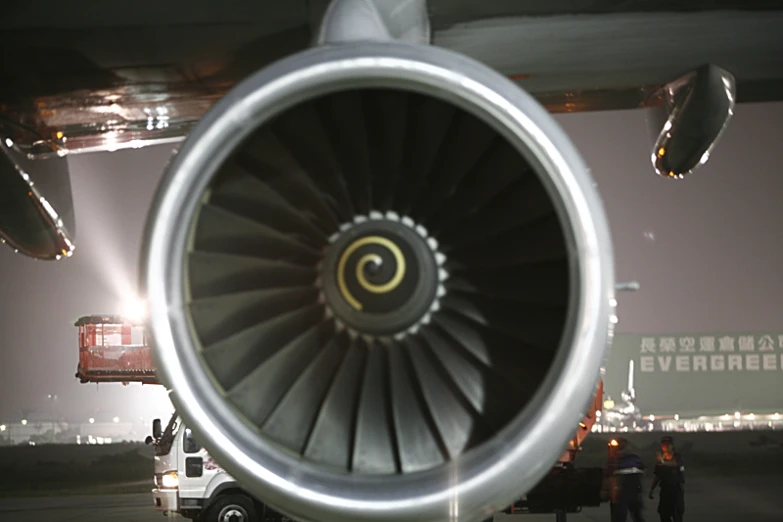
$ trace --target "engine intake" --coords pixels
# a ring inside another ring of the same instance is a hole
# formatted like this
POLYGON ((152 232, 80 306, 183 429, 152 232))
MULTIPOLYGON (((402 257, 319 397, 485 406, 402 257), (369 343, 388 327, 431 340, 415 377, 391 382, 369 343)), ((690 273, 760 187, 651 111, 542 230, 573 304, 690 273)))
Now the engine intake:
POLYGON ((160 379, 175 391, 174 404, 208 449, 246 488, 283 512, 305 520, 480 520, 537 484, 560 455, 593 396, 614 318, 612 251, 604 212, 586 167, 568 138, 545 110, 506 79, 473 60, 438 48, 368 42, 313 49, 277 63, 241 83, 204 117, 169 164, 150 216, 145 244, 144 275, 160 379))

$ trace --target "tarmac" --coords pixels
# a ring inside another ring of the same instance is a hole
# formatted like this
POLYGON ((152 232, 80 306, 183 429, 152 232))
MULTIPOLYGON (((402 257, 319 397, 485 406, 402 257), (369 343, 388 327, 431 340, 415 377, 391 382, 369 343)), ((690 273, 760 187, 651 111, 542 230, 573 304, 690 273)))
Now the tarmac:
MULTIPOLYGON (((677 446, 684 456, 686 465, 686 505, 685 522, 783 522, 783 432, 767 432, 699 433, 676 433, 677 446)), ((0 498, 0 521, 49 522, 159 522, 185 519, 177 516, 166 518, 154 508, 151 493, 65 496, 37 496, 33 498, 0 498)), ((76 459, 72 448, 43 448, 39 451, 27 451, 16 456, 16 466, 5 469, 12 477, 19 465, 46 467, 62 452, 61 459, 76 459)), ((582 466, 599 466, 605 463, 607 434, 596 434, 587 440, 586 448, 576 460, 582 466)), ((660 433, 628 434, 634 449, 651 468, 660 433)), ((571 522, 609 522, 609 504, 594 508, 586 508, 582 513, 568 514, 567 520, 571 522)), ((496 515, 496 522, 554 522, 555 515, 496 515)), ((645 499, 645 521, 658 522, 657 500, 652 501, 645 499)), ((648 469, 644 488, 649 488, 651 477, 648 469)), ((21 450, 17 449, 5 456, 9 459, 21 450)), ((117 448, 116 451, 127 452, 127 448, 117 448)), ((81 455, 80 459, 87 459, 89 455, 81 455)))
MULTIPOLYGON (((686 509, 685 522, 783 522, 783 472, 778 476, 755 477, 751 475, 740 477, 700 476, 689 480, 686 492, 686 509)), ((165 518, 153 508, 151 493, 122 495, 24 498, 16 499, 0 499, 0 521, 63 522, 159 522, 167 520, 185 520, 178 516, 165 518)), ((605 504, 598 508, 589 508, 578 514, 568 514, 568 522, 588 522, 609 521, 609 506, 605 504)), ((494 519, 498 522, 550 522, 555 520, 554 515, 499 515, 494 519)), ((657 501, 647 501, 645 508, 645 521, 656 522, 658 518, 656 511, 657 501)))

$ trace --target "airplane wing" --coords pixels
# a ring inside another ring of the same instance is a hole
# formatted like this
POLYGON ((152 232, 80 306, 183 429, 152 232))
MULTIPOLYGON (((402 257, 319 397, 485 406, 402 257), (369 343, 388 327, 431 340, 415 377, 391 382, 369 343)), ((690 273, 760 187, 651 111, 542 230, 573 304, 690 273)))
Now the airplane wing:
MULTIPOLYGON (((141 0, 128 4, 90 0, 59 1, 43 0, 33 3, 5 2, 0 25, 4 51, 0 57, 0 134, 7 146, 31 158, 56 160, 65 154, 130 148, 180 141, 201 116, 237 83, 266 64, 312 45, 328 0, 243 1, 141 0)), ((430 42, 480 60, 513 80, 537 98, 551 113, 641 108, 661 103, 661 87, 709 63, 730 73, 736 82, 737 102, 763 102, 783 99, 783 57, 776 50, 783 49, 783 5, 774 0, 480 0, 431 0, 427 3, 430 42)), ((18 167, 0 170, 0 179, 17 177, 18 167)), ((53 241, 48 258, 62 255, 62 244, 53 241)), ((0 214, 0 233, 9 229, 7 212, 0 214)), ((37 212, 48 222, 39 200, 37 212)))

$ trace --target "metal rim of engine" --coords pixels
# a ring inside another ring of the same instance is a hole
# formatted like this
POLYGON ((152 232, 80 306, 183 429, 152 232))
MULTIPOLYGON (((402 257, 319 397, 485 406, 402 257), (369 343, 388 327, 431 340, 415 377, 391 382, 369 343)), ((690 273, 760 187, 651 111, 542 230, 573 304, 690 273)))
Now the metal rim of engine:
POLYGON ((177 392, 172 398, 183 419, 197 430, 205 447, 251 492, 282 511, 305 520, 474 520, 506 506, 542 479, 565 447, 593 395, 614 323, 614 280, 611 238, 603 208, 588 169, 564 131, 534 98, 500 75, 472 59, 442 49, 402 44, 364 42, 310 50, 283 60, 251 76, 216 104, 195 128, 170 163, 156 195, 145 233, 142 278, 149 304, 149 325, 154 337, 156 362, 162 382, 177 392), (392 477, 350 476, 312 466, 284 453, 237 418, 217 392, 198 357, 185 307, 184 258, 197 204, 212 177, 226 157, 255 128, 300 100, 345 88, 364 86, 397 87, 439 97, 479 116, 508 139, 533 166, 556 205, 569 244, 572 282, 568 324, 551 370, 528 407, 492 440, 466 454, 457 462, 420 473, 392 477))

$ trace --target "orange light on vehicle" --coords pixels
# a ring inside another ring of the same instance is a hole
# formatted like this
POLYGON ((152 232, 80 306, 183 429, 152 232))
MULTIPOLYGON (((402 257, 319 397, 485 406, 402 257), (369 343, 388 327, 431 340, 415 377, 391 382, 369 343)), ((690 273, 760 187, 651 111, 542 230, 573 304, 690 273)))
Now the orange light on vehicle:
POLYGON ((609 445, 613 447, 617 447, 619 444, 617 440, 613 439, 612 439, 609 444, 609 445))

